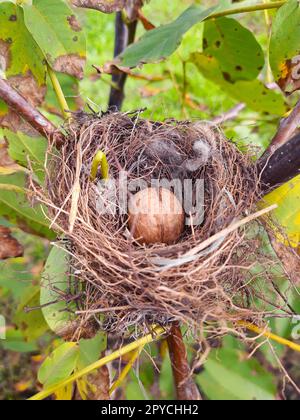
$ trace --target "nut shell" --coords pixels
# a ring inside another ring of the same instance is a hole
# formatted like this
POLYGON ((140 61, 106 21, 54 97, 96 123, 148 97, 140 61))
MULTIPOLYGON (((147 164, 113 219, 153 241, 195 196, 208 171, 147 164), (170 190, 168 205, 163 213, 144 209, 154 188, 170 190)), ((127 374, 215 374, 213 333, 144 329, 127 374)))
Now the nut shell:
POLYGON ((129 218, 129 227, 133 237, 141 243, 146 244, 152 244, 159 243, 172 244, 177 242, 184 230, 185 218, 185 214, 182 205, 174 194, 166 188, 147 188, 132 196, 129 202, 128 208, 129 218))

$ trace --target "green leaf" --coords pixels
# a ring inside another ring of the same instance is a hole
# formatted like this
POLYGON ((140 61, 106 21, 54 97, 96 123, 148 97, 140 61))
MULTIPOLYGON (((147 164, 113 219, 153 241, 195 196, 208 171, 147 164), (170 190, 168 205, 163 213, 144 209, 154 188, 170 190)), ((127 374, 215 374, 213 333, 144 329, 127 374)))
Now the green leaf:
POLYGON ((174 400, 175 396, 174 382, 173 377, 172 368, 170 360, 169 355, 167 354, 163 361, 159 378, 159 386, 162 398, 162 399, 169 400, 174 400))
POLYGON ((123 66, 131 67, 135 67, 143 63, 155 62, 165 58, 172 54, 179 46, 183 36, 191 27, 207 18, 218 7, 212 7, 206 10, 201 7, 196 5, 193 5, 187 9, 173 22, 145 33, 140 40, 126 49, 121 55, 123 66))
POLYGON ((31 5, 23 5, 26 26, 43 52, 46 59, 53 69, 57 71, 69 74, 78 78, 82 78, 86 52, 85 37, 80 25, 71 8, 62 0, 53 0, 49 1, 41 0, 33 0, 31 5))
POLYGON ((45 82, 45 73, 46 69, 44 63, 43 54, 35 42, 30 33, 25 26, 23 12, 22 8, 9 2, 0 3, 0 19, 1 23, 0 30, 0 69, 4 70, 7 77, 30 74, 32 74, 39 86, 43 85, 45 82))
MULTIPOLYGON (((27 29, 24 22, 24 16, 22 8, 9 2, 1 2, 0 7, 0 76, 2 72, 8 80, 10 85, 20 92, 23 97, 36 107, 42 105, 46 91, 45 81, 46 69, 43 54, 27 29)), ((0 100, 0 126, 10 127, 14 131, 21 127, 25 129, 25 125, 18 116, 0 100)))
POLYGON ((229 389, 224 388, 222 384, 214 379, 207 371, 205 371, 198 376, 196 380, 201 388, 201 390, 209 400, 230 401, 237 399, 233 392, 232 394, 229 389))
POLYGON ((46 388, 53 386, 66 379, 70 376, 75 369, 79 353, 78 349, 78 345, 75 343, 69 342, 63 344, 56 349, 43 363, 40 368, 38 374, 38 379, 44 386, 46 388))
POLYGON ((10 260, 0 261, 0 287, 5 289, 12 293, 12 296, 16 299, 21 299, 27 288, 28 283, 32 282, 32 277, 26 266, 21 258, 10 260))
POLYGON ((281 94, 269 89, 261 82, 257 79, 252 81, 239 81, 232 83, 227 80, 226 74, 224 75, 220 69, 218 61, 216 58, 197 52, 191 55, 191 60, 206 78, 212 81, 222 88, 225 92, 238 101, 247 103, 248 107, 256 111, 282 116, 288 109, 284 98, 281 94))
POLYGON ((100 357, 102 352, 106 350, 107 346, 107 337, 106 333, 98 333, 94 338, 90 339, 81 339, 79 342, 79 349, 80 353, 79 354, 78 367, 80 370, 93 363, 97 361, 100 357))
POLYGON ((40 286, 30 286, 28 289, 28 287, 23 295, 14 318, 14 321, 22 332, 24 337, 29 341, 32 341, 39 338, 48 330, 48 326, 46 323, 42 313, 40 309, 36 309, 29 312, 24 311, 27 308, 33 308, 39 306, 40 298, 40 286))
POLYGON ((289 0, 286 4, 279 9, 273 22, 272 28, 272 32, 269 51, 270 57, 270 63, 275 79, 283 91, 287 93, 291 93, 300 88, 300 79, 299 75, 300 65, 300 47, 299 43, 300 35, 300 6, 298 0, 289 0))
POLYGON ((204 366, 204 372, 197 376, 197 381, 208 398, 212 400, 232 399, 233 400, 275 400, 276 388, 271 374, 263 369, 259 363, 254 359, 247 360, 247 353, 236 349, 229 349, 223 348, 217 351, 212 351, 207 361, 204 366))
POLYGON ((232 82, 240 80, 255 80, 263 68, 264 64, 264 57, 262 49, 252 33, 240 24, 237 20, 230 18, 220 18, 206 22, 203 37, 203 49, 206 56, 213 56, 218 61, 220 70, 226 77, 228 81, 232 82))
POLYGON ((30 137, 26 135, 19 131, 15 133, 9 130, 3 130, 4 134, 9 146, 8 151, 11 158, 19 164, 24 167, 28 167, 28 158, 30 162, 33 170, 36 175, 41 182, 44 180, 44 166, 45 158, 47 147, 47 140, 42 137, 30 137))
POLYGON ((29 342, 25 341, 21 331, 16 329, 8 329, 6 335, 6 339, 4 340, 0 340, 0 348, 2 348, 5 350, 14 352, 19 353, 27 353, 36 352, 38 349, 37 343, 33 341, 29 342))
POLYGON ((26 186, 26 176, 22 173, 17 173, 6 176, 0 176, 0 215, 17 224, 24 229, 35 234, 52 239, 56 236, 54 234, 49 228, 49 222, 44 215, 46 210, 42 206, 38 205, 32 207, 27 198, 24 190, 26 186), (14 187, 18 193, 14 192, 13 189, 14 187))
POLYGON ((68 310, 76 310, 75 302, 68 304, 61 298, 68 293, 72 293, 72 285, 69 273, 70 272, 69 257, 67 253, 62 249, 55 246, 51 250, 46 262, 42 277, 40 302, 43 307, 42 311, 46 321, 52 331, 59 335, 64 336, 68 334, 73 328, 74 317, 68 310))

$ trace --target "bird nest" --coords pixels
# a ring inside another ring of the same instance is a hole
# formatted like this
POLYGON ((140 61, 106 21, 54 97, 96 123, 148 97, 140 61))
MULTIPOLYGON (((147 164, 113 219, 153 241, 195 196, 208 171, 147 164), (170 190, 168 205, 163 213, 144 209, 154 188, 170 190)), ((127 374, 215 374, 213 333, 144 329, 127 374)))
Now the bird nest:
POLYGON ((52 225, 62 239, 70 256, 71 271, 81 293, 81 299, 77 303, 80 335, 92 321, 102 330, 122 332, 152 324, 166 325, 176 320, 196 331, 205 323, 221 324, 249 319, 258 320, 269 308, 269 302, 262 297, 272 288, 272 279, 268 277, 270 258, 263 254, 260 239, 261 221, 256 220, 235 228, 235 223, 255 212, 258 199, 258 174, 248 153, 241 153, 235 145, 227 139, 217 127, 205 122, 181 122, 170 120, 160 123, 142 119, 139 113, 125 113, 112 112, 100 115, 78 113, 67 128, 66 140, 58 152, 53 145, 49 148, 46 187, 41 199, 47 206, 52 225), (145 243, 134 236, 128 215, 127 201, 139 191, 149 187, 169 189, 183 205, 185 225, 176 241, 165 243, 145 243), (108 159, 109 179, 103 180, 103 172, 100 167, 95 177, 91 177, 96 157, 100 150, 108 159))

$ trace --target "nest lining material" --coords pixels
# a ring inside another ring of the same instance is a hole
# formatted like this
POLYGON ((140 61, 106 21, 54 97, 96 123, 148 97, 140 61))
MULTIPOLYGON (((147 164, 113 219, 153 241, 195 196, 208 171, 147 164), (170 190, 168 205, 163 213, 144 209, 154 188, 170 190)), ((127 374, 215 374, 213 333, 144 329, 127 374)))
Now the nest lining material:
POLYGON ((260 253, 261 245, 257 233, 261 226, 257 221, 229 234, 195 255, 192 251, 205 240, 251 212, 255 211, 255 204, 258 198, 258 176, 249 156, 240 152, 234 144, 227 140, 217 128, 202 122, 179 122, 171 120, 161 123, 141 119, 139 114, 125 114, 113 112, 101 116, 78 114, 67 128, 67 140, 58 154, 51 147, 48 154, 47 187, 41 199, 49 208, 49 216, 56 231, 69 241, 68 250, 71 256, 71 266, 78 279, 78 284, 84 284, 85 293, 80 303, 80 328, 84 329, 90 321, 96 319, 103 329, 122 332, 132 326, 156 323, 164 325, 177 319, 195 329, 205 321, 232 321, 260 317, 268 307, 259 298, 271 284, 266 268, 264 278, 261 270, 250 270, 255 264, 266 267, 266 257, 260 253), (102 174, 92 183, 90 177, 92 160, 100 149, 107 155, 110 178, 117 179, 121 171, 126 173, 130 181, 144 180, 150 187, 152 179, 192 179, 193 183, 200 179, 204 179, 205 198, 204 219, 200 226, 186 226, 178 243, 171 245, 160 244, 142 245, 133 239, 128 229, 128 215, 119 213, 118 202, 114 214, 101 214, 98 210, 99 198, 108 205, 110 198, 97 186, 102 174))

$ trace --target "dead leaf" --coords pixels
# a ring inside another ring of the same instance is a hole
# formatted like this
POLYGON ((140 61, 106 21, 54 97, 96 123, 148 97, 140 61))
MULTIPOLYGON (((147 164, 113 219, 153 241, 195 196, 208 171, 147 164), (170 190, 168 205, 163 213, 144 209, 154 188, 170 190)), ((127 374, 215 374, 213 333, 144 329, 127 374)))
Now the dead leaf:
POLYGON ((104 13, 111 13, 122 10, 130 0, 77 0, 72 0, 72 4, 75 6, 85 8, 93 9, 98 10, 104 13))
POLYGON ((109 371, 107 367, 108 366, 103 366, 100 370, 93 374, 89 375, 89 382, 92 386, 89 393, 88 394, 88 399, 91 400, 109 400, 110 398, 109 392, 110 384, 110 380, 109 371))
POLYGON ((289 95, 296 91, 300 89, 300 70, 299 61, 297 60, 288 60, 285 62, 281 64, 280 70, 281 76, 279 80, 278 79, 278 84, 283 91, 284 92, 289 95))
POLYGON ((85 57, 82 57, 76 54, 67 54, 69 55, 64 55, 59 57, 55 60, 54 65, 53 67, 55 71, 69 74, 80 79, 82 79, 84 75, 85 57))
POLYGON ((14 385, 14 389, 18 392, 22 393, 26 391, 32 387, 32 381, 30 380, 28 381, 21 381, 17 383, 14 385))
POLYGON ((81 25, 80 24, 75 15, 72 15, 67 18, 67 19, 70 25, 72 30, 76 32, 80 32, 82 29, 81 25))
POLYGON ((155 96, 161 93, 166 91, 168 89, 161 89, 153 87, 146 86, 139 88, 139 92, 142 98, 146 98, 155 96))
POLYGON ((13 258, 19 257, 23 255, 23 248, 16 239, 11 236, 11 230, 4 226, 0 226, 0 260, 4 259, 13 258))
POLYGON ((12 76, 8 79, 8 83, 22 95, 32 106, 37 107, 41 105, 44 99, 46 92, 46 85, 39 86, 35 79, 29 70, 25 75, 12 76))
POLYGON ((129 77, 140 80, 145 80, 151 82, 156 82, 165 80, 166 79, 162 76, 148 75, 134 72, 128 67, 126 67, 120 66, 116 60, 107 62, 101 67, 93 65, 99 75, 106 74, 112 75, 116 75, 124 73, 128 75, 129 77))
POLYGON ((87 377, 84 377, 77 381, 77 387, 76 400, 94 400, 98 401, 105 400, 110 400, 110 396, 109 392, 110 386, 110 378, 109 371, 107 366, 102 366, 98 371, 88 375, 87 377))
POLYGON ((11 159, 8 153, 7 146, 5 142, 0 142, 0 175, 10 175, 17 172, 22 169, 18 164, 11 159))
MULTIPOLYGON (((19 75, 11 77, 7 80, 11 87, 17 90, 32 106, 37 107, 41 106, 43 102, 46 92, 46 85, 38 85, 38 84, 30 71, 29 71, 24 75, 19 75)), ((27 123, 17 114, 10 108, 7 113, 0 116, 0 126, 7 128, 15 132, 20 131, 28 135, 33 136, 38 136, 39 134, 27 123)))
POLYGON ((142 24, 145 30, 149 31, 155 29, 156 27, 153 23, 149 21, 146 17, 141 11, 140 8, 137 13, 137 16, 140 21, 142 24))
POLYGON ((6 42, 0 39, 0 71, 1 69, 4 73, 7 69, 11 61, 10 45, 6 42))
POLYGON ((6 128, 10 130, 15 132, 20 131, 26 134, 27 135, 34 137, 38 137, 39 133, 35 130, 16 113, 13 110, 9 109, 7 113, 1 116, 0 117, 0 127, 6 128))

